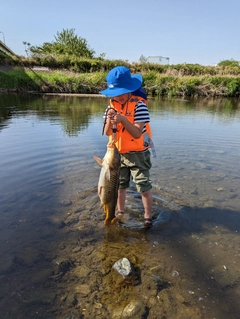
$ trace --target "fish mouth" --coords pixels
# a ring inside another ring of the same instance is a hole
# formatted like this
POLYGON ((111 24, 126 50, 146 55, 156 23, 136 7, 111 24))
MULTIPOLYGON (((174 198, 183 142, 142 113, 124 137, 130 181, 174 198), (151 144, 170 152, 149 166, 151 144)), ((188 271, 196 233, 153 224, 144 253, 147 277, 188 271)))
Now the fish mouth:
POLYGON ((112 139, 114 140, 109 141, 107 145, 107 148, 116 148, 115 142, 116 144, 116 139, 112 139))

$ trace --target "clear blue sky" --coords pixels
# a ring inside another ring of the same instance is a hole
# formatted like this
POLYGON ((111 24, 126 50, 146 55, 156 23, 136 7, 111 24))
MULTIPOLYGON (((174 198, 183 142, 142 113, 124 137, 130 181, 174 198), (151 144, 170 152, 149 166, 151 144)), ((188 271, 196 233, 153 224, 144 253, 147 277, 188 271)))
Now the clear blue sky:
POLYGON ((16 53, 20 55, 25 55, 24 40, 32 45, 40 45, 46 42, 52 42, 56 33, 66 29, 74 29, 78 36, 86 39, 90 48, 96 50, 96 57, 105 52, 107 59, 120 59, 135 62, 139 61, 140 56, 158 56, 169 57, 170 64, 187 63, 198 63, 204 65, 213 65, 227 59, 240 60, 240 0, 129 0, 41 0, 37 1, 29 0, 2 0, 0 4, 0 32, 0 38, 3 42, 3 36, 7 46, 16 53))

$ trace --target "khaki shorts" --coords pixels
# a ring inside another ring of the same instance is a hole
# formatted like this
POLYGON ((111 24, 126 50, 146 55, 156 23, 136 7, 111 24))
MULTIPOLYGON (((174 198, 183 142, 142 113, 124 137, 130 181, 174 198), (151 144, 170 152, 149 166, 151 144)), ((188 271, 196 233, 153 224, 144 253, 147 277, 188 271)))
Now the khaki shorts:
POLYGON ((124 189, 128 188, 130 184, 130 178, 132 175, 132 179, 136 186, 138 192, 144 192, 149 190, 152 188, 149 171, 152 165, 151 163, 149 150, 143 152, 129 153, 121 154, 121 164, 119 182, 119 188, 124 189))

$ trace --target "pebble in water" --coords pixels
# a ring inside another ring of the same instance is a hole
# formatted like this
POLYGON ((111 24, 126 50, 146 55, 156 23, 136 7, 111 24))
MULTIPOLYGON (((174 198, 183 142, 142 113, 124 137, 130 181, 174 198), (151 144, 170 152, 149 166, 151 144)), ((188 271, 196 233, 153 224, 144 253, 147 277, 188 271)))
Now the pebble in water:
POLYGON ((174 277, 178 277, 179 275, 178 271, 174 270, 172 273, 173 278, 174 277))
POLYGON ((122 314, 122 318, 142 318, 145 313, 145 308, 143 304, 139 301, 131 301, 124 309, 122 314))
POLYGON ((132 276, 134 272, 134 270, 130 262, 127 258, 123 258, 114 263, 113 268, 120 274, 121 274, 124 279, 128 278, 132 276))

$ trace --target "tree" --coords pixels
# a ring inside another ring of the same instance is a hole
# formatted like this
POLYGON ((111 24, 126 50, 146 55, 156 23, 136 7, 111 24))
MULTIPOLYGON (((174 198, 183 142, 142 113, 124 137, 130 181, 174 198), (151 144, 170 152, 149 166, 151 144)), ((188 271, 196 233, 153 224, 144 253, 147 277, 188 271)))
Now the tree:
POLYGON ((239 61, 237 61, 232 59, 230 60, 223 60, 217 64, 219 65, 217 66, 228 66, 232 67, 239 66, 239 61))
POLYGON ((25 51, 27 56, 29 56, 29 49, 31 45, 29 42, 24 41, 23 43, 25 46, 25 51))
POLYGON ((40 46, 29 46, 29 51, 34 55, 54 55, 52 56, 59 55, 75 56, 80 57, 93 58, 95 51, 89 47, 86 39, 79 37, 75 34, 75 29, 63 29, 63 31, 57 33, 54 37, 56 41, 50 42, 45 42, 40 46))

